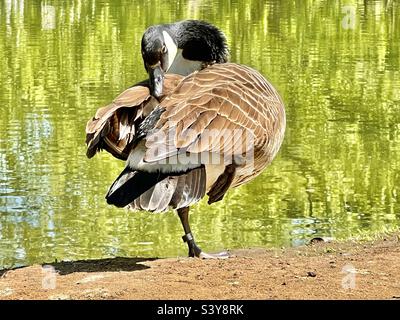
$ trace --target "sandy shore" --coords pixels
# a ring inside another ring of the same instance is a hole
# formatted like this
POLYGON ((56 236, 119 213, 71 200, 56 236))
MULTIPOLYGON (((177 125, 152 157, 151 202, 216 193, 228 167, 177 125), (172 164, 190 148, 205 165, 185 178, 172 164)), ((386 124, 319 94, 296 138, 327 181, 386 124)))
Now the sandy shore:
POLYGON ((398 234, 367 243, 346 242, 319 243, 303 247, 274 250, 258 249, 239 250, 231 252, 234 256, 226 260, 203 260, 187 258, 165 259, 120 258, 88 261, 64 262, 53 264, 55 273, 38 265, 0 272, 0 299, 400 299, 400 244, 398 234))

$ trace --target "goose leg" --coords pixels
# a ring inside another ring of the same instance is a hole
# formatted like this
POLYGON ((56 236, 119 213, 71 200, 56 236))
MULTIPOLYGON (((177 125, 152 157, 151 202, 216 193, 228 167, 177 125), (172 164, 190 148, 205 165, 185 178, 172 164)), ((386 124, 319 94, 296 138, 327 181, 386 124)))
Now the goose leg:
POLYGON ((204 259, 224 259, 229 257, 228 252, 222 252, 218 254, 208 254, 204 252, 199 248, 195 242, 193 235, 192 235, 189 223, 189 207, 184 207, 186 208, 181 208, 177 210, 180 220, 184 229, 185 235, 182 237, 183 241, 187 243, 189 251, 188 256, 191 257, 196 257, 204 259))
POLYGON ((225 194, 228 190, 235 176, 236 170, 236 166, 235 164, 231 164, 227 166, 226 167, 222 175, 218 177, 217 181, 213 184, 210 190, 207 195, 209 196, 208 203, 209 204, 220 201, 222 200, 225 194))
POLYGON ((177 210, 180 220, 184 229, 185 235, 182 237, 183 241, 187 243, 189 251, 188 256, 191 257, 200 257, 201 252, 202 253, 201 249, 197 246, 192 235, 189 223, 189 207, 184 207, 186 208, 181 208, 177 210))

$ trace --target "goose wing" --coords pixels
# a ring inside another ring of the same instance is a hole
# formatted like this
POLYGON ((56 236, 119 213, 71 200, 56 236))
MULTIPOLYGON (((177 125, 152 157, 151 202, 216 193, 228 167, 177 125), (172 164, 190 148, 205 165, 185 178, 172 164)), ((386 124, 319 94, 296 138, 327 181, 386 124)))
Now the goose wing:
POLYGON ((166 110, 161 115, 155 127, 160 129, 146 137, 146 150, 143 162, 158 162, 180 153, 191 154, 197 154, 205 152, 223 155, 225 160, 231 161, 252 152, 254 161, 251 172, 244 174, 248 176, 260 171, 272 160, 278 150, 283 137, 285 117, 283 103, 277 92, 267 80, 256 71, 248 67, 231 63, 217 64, 186 77, 168 97, 159 105, 166 110))
MULTIPOLYGON (((134 138, 137 131, 137 127, 141 122, 159 103, 157 99, 150 95, 148 80, 145 80, 129 88, 123 92, 110 104, 97 110, 95 116, 87 122, 86 131, 87 157, 91 158, 99 151, 103 149, 106 150, 119 159, 126 160, 129 153, 130 145, 134 138)), ((163 89, 165 94, 171 92, 178 84, 182 77, 178 75, 166 75, 163 89)))

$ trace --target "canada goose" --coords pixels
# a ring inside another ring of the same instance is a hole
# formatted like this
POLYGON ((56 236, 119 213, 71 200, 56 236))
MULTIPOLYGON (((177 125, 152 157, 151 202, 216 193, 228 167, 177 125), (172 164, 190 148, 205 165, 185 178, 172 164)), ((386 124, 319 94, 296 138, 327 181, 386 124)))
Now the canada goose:
POLYGON ((134 210, 144 210, 158 212, 172 208, 177 210, 185 232, 183 239, 189 246, 189 256, 211 258, 223 256, 205 254, 196 244, 189 225, 189 206, 197 202, 207 194, 209 204, 221 200, 229 188, 236 187, 253 179, 271 162, 277 153, 283 140, 285 128, 285 114, 284 105, 277 91, 260 73, 246 66, 230 63, 216 64, 185 77, 166 73, 163 88, 164 94, 159 101, 150 95, 150 90, 144 83, 130 88, 117 97, 113 103, 99 110, 94 118, 88 122, 86 130, 88 147, 87 156, 92 157, 98 150, 105 149, 117 157, 126 160, 126 167, 112 185, 106 196, 107 202, 118 207, 128 207, 134 210))
POLYGON ((223 63, 228 61, 229 54, 225 36, 218 28, 206 22, 197 20, 186 20, 174 23, 151 26, 144 33, 141 43, 141 48, 145 69, 149 75, 151 92, 156 98, 161 96, 163 87, 162 82, 164 73, 173 73, 186 76, 195 71, 203 68, 214 63, 223 63))

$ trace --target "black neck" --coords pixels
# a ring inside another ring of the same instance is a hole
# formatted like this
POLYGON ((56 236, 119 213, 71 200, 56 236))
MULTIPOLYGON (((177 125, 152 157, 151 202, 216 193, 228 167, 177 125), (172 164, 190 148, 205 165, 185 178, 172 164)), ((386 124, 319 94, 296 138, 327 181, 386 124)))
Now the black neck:
POLYGON ((183 50, 182 54, 185 59, 200 61, 208 63, 222 63, 227 62, 229 54, 224 34, 216 27, 206 22, 195 20, 186 20, 174 24, 166 25, 167 30, 176 40, 178 48, 183 50))

